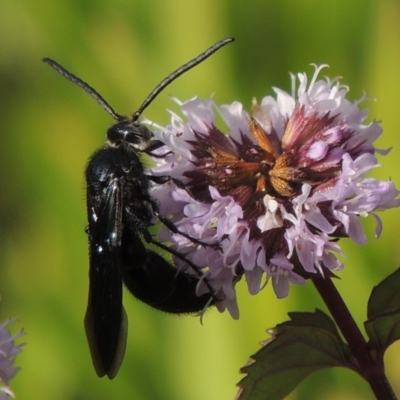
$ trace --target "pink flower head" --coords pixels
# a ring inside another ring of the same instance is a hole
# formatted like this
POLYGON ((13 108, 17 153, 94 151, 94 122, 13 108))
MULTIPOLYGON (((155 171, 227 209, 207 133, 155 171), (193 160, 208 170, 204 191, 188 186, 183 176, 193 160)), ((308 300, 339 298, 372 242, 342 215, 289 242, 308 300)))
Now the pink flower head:
POLYGON ((16 356, 21 350, 21 345, 15 345, 15 339, 23 335, 23 332, 21 331, 14 335, 11 335, 7 328, 9 324, 15 321, 15 319, 9 319, 0 325, 0 400, 4 400, 14 396, 9 384, 10 380, 15 376, 19 369, 19 367, 14 367, 13 364, 16 356))
MULTIPOLYGON (((155 133, 156 138, 165 143, 165 147, 157 151, 167 156, 154 159, 156 166, 150 170, 153 175, 169 175, 184 184, 184 190, 173 183, 153 186, 152 194, 160 203, 162 213, 171 217, 180 231, 206 243, 220 243, 220 250, 202 246, 165 228, 160 231, 160 239, 172 242, 172 246, 204 270, 208 280, 222 300, 216 304, 221 311, 227 308, 233 317, 239 317, 234 285, 245 275, 250 293, 255 294, 265 285, 263 277, 271 281, 277 296, 281 298, 288 294, 289 283, 303 284, 306 278, 318 275, 326 276, 329 271, 339 271, 343 266, 337 257, 342 254, 337 238, 349 237, 359 244, 367 242, 359 217, 373 214, 377 222, 377 236, 381 230, 381 223, 375 212, 400 205, 399 192, 391 182, 373 179, 364 176, 377 165, 373 143, 383 131, 376 121, 364 124, 368 112, 357 107, 361 101, 351 102, 346 98, 348 88, 340 84, 338 80, 317 80, 321 67, 316 67, 312 79, 308 81, 306 74, 298 74, 299 87, 291 95, 275 87, 275 97, 267 96, 258 104, 254 102, 252 114, 247 113, 239 102, 217 107, 212 100, 200 101, 197 97, 182 103, 178 101, 185 119, 171 112, 171 124, 155 133), (227 134, 216 127, 216 114, 221 116, 227 127, 227 134)), ((184 268, 182 260, 176 260, 177 264, 184 268)))

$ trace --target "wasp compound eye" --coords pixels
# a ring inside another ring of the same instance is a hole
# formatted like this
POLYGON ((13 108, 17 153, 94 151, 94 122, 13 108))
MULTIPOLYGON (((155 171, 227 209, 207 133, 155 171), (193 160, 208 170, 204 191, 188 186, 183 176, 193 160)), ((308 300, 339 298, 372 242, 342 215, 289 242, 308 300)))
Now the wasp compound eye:
POLYGON ((109 128, 107 132, 107 139, 110 145, 118 145, 122 143, 131 146, 140 152, 146 151, 150 144, 150 142, 154 140, 154 136, 152 132, 144 125, 128 120, 123 120, 109 128))

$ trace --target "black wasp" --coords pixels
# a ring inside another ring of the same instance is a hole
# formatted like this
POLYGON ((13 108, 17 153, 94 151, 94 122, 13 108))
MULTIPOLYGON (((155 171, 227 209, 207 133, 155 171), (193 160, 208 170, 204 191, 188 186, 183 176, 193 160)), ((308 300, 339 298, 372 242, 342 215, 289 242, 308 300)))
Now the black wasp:
POLYGON ((200 55, 179 68, 163 80, 148 96, 137 111, 131 117, 119 116, 96 90, 49 58, 42 59, 60 74, 87 92, 117 121, 107 132, 107 144, 95 152, 89 160, 85 172, 87 187, 87 202, 90 267, 89 274, 89 296, 85 322, 85 328, 93 362, 96 372, 100 377, 106 375, 111 379, 115 377, 124 357, 127 335, 127 318, 122 302, 122 282, 135 297, 155 308, 167 312, 177 314, 199 312, 216 301, 215 296, 210 285, 204 280, 210 292, 197 297, 196 290, 199 279, 193 275, 183 272, 177 274, 177 269, 157 253, 146 248, 142 240, 152 243, 182 259, 202 277, 201 271, 181 254, 154 240, 148 230, 154 214, 170 229, 176 233, 180 233, 171 221, 159 214, 157 202, 149 195, 150 183, 161 184, 173 179, 169 177, 158 177, 146 175, 138 153, 144 153, 155 156, 152 152, 165 144, 157 140, 149 129, 138 121, 141 114, 162 90, 179 76, 203 61, 223 46, 233 41, 233 38, 227 38, 216 43, 200 55))

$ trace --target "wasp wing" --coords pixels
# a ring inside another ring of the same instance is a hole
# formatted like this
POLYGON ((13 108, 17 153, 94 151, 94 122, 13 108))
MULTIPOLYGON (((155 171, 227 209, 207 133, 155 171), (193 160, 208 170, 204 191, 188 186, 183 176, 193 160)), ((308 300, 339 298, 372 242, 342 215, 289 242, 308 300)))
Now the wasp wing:
POLYGON ((106 186, 101 195, 94 198, 88 193, 87 201, 89 226, 88 225, 90 262, 89 279, 89 300, 84 323, 92 359, 97 374, 101 377, 107 374, 110 379, 115 378, 123 359, 126 347, 127 329, 127 317, 122 304, 122 280, 120 272, 121 254, 122 208, 122 191, 121 182, 115 178, 106 186))

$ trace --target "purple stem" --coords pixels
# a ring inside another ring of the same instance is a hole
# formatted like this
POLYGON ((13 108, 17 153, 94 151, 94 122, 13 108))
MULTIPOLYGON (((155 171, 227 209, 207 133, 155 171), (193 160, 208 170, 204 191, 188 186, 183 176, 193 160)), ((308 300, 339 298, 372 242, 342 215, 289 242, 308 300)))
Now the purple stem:
POLYGON ((379 360, 375 361, 371 355, 366 341, 334 284, 330 278, 323 279, 321 277, 311 279, 329 310, 332 316, 347 342, 354 356, 358 362, 361 376, 367 381, 378 400, 396 400, 397 398, 390 385, 385 374, 384 369, 383 361, 379 360))

